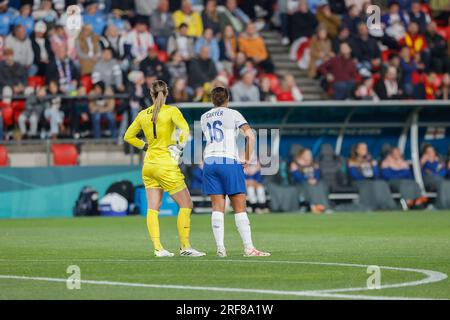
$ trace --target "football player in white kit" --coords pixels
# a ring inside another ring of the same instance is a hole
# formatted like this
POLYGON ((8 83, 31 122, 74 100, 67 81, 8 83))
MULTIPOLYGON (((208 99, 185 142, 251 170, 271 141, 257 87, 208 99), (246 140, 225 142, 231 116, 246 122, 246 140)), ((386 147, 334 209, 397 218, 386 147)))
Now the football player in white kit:
POLYGON ((225 199, 228 195, 235 214, 235 223, 244 245, 244 256, 249 257, 270 256, 270 253, 259 251, 253 246, 250 223, 246 210, 246 193, 244 168, 248 163, 254 147, 255 139, 253 132, 245 119, 239 112, 228 108, 229 98, 228 88, 217 87, 212 90, 211 95, 214 108, 202 115, 201 120, 201 127, 206 139, 206 146, 204 152, 203 183, 203 193, 211 197, 212 205, 212 228, 217 247, 217 255, 224 258, 227 254, 224 243, 224 221, 225 199), (245 164, 239 163, 237 143, 237 138, 240 132, 244 134, 247 141, 246 145, 245 164))

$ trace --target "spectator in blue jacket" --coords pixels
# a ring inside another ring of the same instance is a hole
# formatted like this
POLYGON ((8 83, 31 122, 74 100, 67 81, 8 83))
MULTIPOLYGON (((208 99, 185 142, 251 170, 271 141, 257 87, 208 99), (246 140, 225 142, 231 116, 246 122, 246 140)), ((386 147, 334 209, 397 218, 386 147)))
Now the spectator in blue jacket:
POLYGON ((310 206, 311 212, 315 214, 320 214, 330 208, 328 200, 328 189, 321 179, 320 171, 318 165, 314 162, 312 154, 310 150, 305 148, 301 150, 296 156, 290 167, 291 178, 294 183, 299 185, 300 192, 303 196, 305 200, 310 206))
POLYGON ((10 32, 11 26, 13 25, 14 21, 14 14, 12 10, 8 8, 8 1, 6 1, 0 0, 0 36, 2 36, 6 37, 10 32))
POLYGON ((444 180, 447 173, 447 167, 445 162, 441 159, 432 145, 426 143, 422 150, 422 155, 420 161, 422 172, 424 184, 428 191, 436 191, 437 195, 436 204, 439 209, 446 209, 450 208, 450 181, 444 180))
POLYGON ((204 46, 209 48, 210 57, 216 64, 219 62, 220 56, 220 51, 218 41, 214 38, 214 34, 213 29, 209 28, 206 28, 203 33, 202 37, 198 38, 198 39, 195 44, 195 53, 199 55, 201 50, 204 46))
POLYGON ((405 210, 414 208, 423 209, 428 200, 427 198, 423 197, 420 187, 415 181, 409 164, 403 157, 399 148, 392 148, 389 153, 383 161, 381 165, 381 176, 388 181, 392 191, 396 192, 400 192, 401 196, 402 205, 405 210))
POLYGON ((380 175, 380 171, 376 161, 372 159, 371 155, 369 154, 367 144, 363 143, 359 143, 352 148, 350 159, 348 163, 348 172, 358 189, 359 193, 359 202, 362 207, 367 210, 391 210, 396 208, 390 189, 386 181, 379 179, 380 175))
POLYGON ((35 23, 33 18, 31 16, 31 5, 29 4, 24 4, 20 9, 20 15, 17 16, 14 20, 14 25, 21 25, 25 27, 27 37, 34 31, 34 27, 35 23))
POLYGON ((92 29, 95 34, 101 36, 107 24, 107 20, 105 15, 102 12, 98 11, 98 3, 95 1, 87 1, 85 5, 86 9, 86 10, 82 17, 83 18, 83 22, 84 24, 88 24, 92 26, 92 29))

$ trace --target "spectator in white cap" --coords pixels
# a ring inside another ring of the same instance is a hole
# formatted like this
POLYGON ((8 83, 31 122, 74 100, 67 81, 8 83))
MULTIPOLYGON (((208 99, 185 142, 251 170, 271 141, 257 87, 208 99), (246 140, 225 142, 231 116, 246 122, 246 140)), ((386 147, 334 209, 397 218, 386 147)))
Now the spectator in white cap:
POLYGON ((43 21, 38 21, 35 26, 34 32, 31 36, 31 43, 34 55, 34 59, 33 63, 37 68, 37 75, 44 76, 47 67, 51 57, 53 54, 51 47, 50 42, 46 36, 47 26, 43 21))

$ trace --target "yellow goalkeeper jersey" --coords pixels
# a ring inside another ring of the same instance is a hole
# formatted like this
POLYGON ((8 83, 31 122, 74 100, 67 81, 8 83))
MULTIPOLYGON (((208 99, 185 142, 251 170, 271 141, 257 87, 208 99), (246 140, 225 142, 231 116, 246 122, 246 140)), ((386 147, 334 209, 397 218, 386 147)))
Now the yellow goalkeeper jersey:
POLYGON ((143 163, 160 164, 178 164, 170 155, 168 148, 169 145, 178 143, 184 145, 189 134, 189 126, 178 107, 167 105, 163 105, 159 112, 155 126, 151 122, 154 106, 154 104, 148 108, 140 112, 136 118, 125 133, 124 140, 135 147, 141 149, 145 146, 145 142, 137 137, 141 129, 144 133, 148 144, 148 149, 143 163), (179 130, 178 135, 177 133, 177 127, 179 130))

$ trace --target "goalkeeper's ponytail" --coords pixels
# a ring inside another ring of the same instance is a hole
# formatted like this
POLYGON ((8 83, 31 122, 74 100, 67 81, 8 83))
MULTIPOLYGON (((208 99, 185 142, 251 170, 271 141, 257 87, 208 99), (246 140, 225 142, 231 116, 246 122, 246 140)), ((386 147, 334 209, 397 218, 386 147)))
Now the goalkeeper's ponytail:
POLYGON ((165 104, 167 95, 168 95, 168 87, 166 83, 161 80, 157 80, 152 84, 151 89, 151 94, 154 104, 152 119, 154 136, 156 139, 156 124, 159 112, 160 112, 161 107, 165 104))

